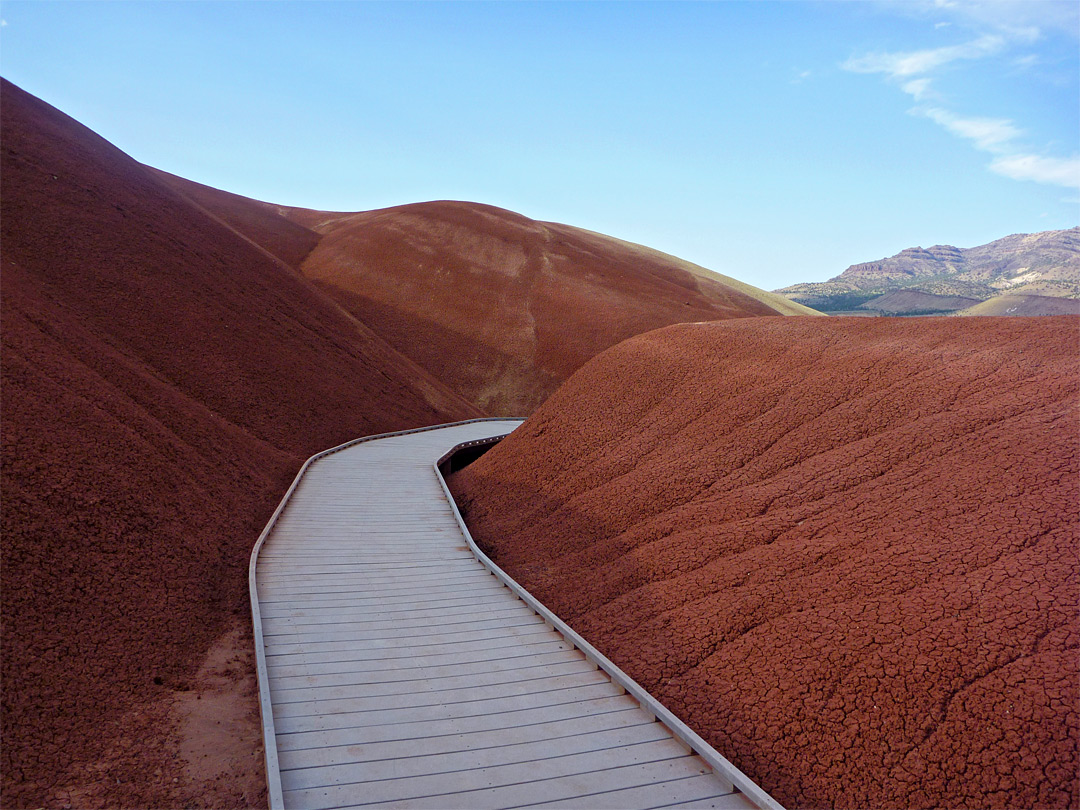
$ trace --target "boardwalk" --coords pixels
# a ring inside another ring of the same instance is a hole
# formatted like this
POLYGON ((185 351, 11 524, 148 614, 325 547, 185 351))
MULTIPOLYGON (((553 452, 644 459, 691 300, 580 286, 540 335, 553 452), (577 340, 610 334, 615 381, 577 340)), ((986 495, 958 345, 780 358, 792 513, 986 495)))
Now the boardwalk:
POLYGON ((553 617, 539 615, 474 555, 434 465, 453 445, 511 432, 520 422, 486 420, 384 437, 352 444, 309 460, 252 554, 252 595, 272 807, 327 808, 362 806, 433 808, 583 807, 587 808, 706 807, 778 807, 767 795, 686 729, 680 741, 663 722, 666 713, 618 670, 614 678, 596 664, 610 664, 553 617))

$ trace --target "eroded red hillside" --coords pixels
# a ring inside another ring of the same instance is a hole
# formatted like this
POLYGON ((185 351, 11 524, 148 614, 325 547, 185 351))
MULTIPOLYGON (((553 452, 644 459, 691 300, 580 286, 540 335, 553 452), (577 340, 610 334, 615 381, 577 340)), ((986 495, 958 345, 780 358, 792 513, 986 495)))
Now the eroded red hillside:
MULTIPOLYGON (((198 781, 175 734, 174 702, 212 696, 198 676, 211 647, 247 621, 247 558, 256 536, 305 456, 355 436, 480 415, 278 260, 164 184, 151 172, 69 118, 6 82, 2 89, 2 511, 2 806, 250 806, 262 803, 258 731, 238 743, 244 761, 228 760, 214 784, 198 781)), ((220 681, 249 679, 243 666, 220 655, 220 681)), ((258 713, 253 695, 245 692, 246 711, 258 713)))
POLYGON ((472 531, 497 562, 788 807, 1076 807, 1080 802, 1078 483, 1078 318, 1036 319, 753 319, 671 327, 626 341, 589 362, 509 438, 452 480, 472 531))
POLYGON ((147 166, 153 175, 180 193, 208 213, 294 269, 298 269, 303 261, 318 243, 320 236, 316 232, 289 218, 288 213, 294 210, 212 188, 147 166))
POLYGON ((295 216, 324 236, 303 262, 302 271, 405 354, 491 415, 527 415, 591 356, 633 335, 673 323, 777 314, 793 307, 788 300, 709 273, 670 256, 572 227, 538 222, 502 209, 480 204, 442 201, 353 214, 295 216))

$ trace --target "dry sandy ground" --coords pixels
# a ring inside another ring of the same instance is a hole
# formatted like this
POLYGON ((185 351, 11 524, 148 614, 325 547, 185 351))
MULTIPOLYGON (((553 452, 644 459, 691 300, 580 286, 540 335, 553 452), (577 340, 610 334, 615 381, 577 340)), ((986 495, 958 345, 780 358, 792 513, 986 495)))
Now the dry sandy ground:
POLYGON ((267 806, 266 787, 252 637, 249 622, 246 617, 230 622, 231 627, 214 644, 191 679, 166 692, 161 698, 133 709, 120 718, 108 744, 93 761, 76 764, 62 784, 54 787, 45 803, 51 807, 72 808, 147 807, 176 808, 251 808, 267 806))
POLYGON ((511 574, 788 807, 1066 808, 1080 806, 1080 629, 1078 361, 1079 318, 759 319, 670 327, 623 342, 585 365, 514 434, 451 480, 476 539, 511 574))

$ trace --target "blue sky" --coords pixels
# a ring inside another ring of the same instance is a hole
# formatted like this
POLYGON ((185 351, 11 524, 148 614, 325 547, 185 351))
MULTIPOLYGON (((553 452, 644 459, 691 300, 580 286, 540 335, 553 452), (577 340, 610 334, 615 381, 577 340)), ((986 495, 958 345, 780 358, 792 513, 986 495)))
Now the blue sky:
POLYGON ((0 6, 0 74, 79 120, 143 163, 228 191, 278 203, 332 210, 362 210, 433 199, 473 200, 501 206, 534 218, 568 223, 653 246, 764 288, 828 278, 851 264, 893 254, 905 247, 946 243, 968 248, 1013 233, 1072 227, 1080 223, 1080 2, 926 0, 805 2, 520 2, 48 2, 5 0, 0 6))

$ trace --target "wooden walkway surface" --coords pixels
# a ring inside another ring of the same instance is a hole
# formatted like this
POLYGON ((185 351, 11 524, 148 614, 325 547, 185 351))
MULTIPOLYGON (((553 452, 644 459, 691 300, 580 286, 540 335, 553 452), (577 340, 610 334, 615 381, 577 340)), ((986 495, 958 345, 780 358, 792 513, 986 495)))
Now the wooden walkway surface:
POLYGON ((295 808, 384 807, 478 809, 520 807, 643 808, 664 807, 779 808, 770 797, 642 692, 606 660, 534 600, 485 559, 479 560, 435 465, 453 446, 511 432, 520 420, 482 420, 358 441, 313 457, 301 471, 252 553, 251 586, 271 806, 295 808))

